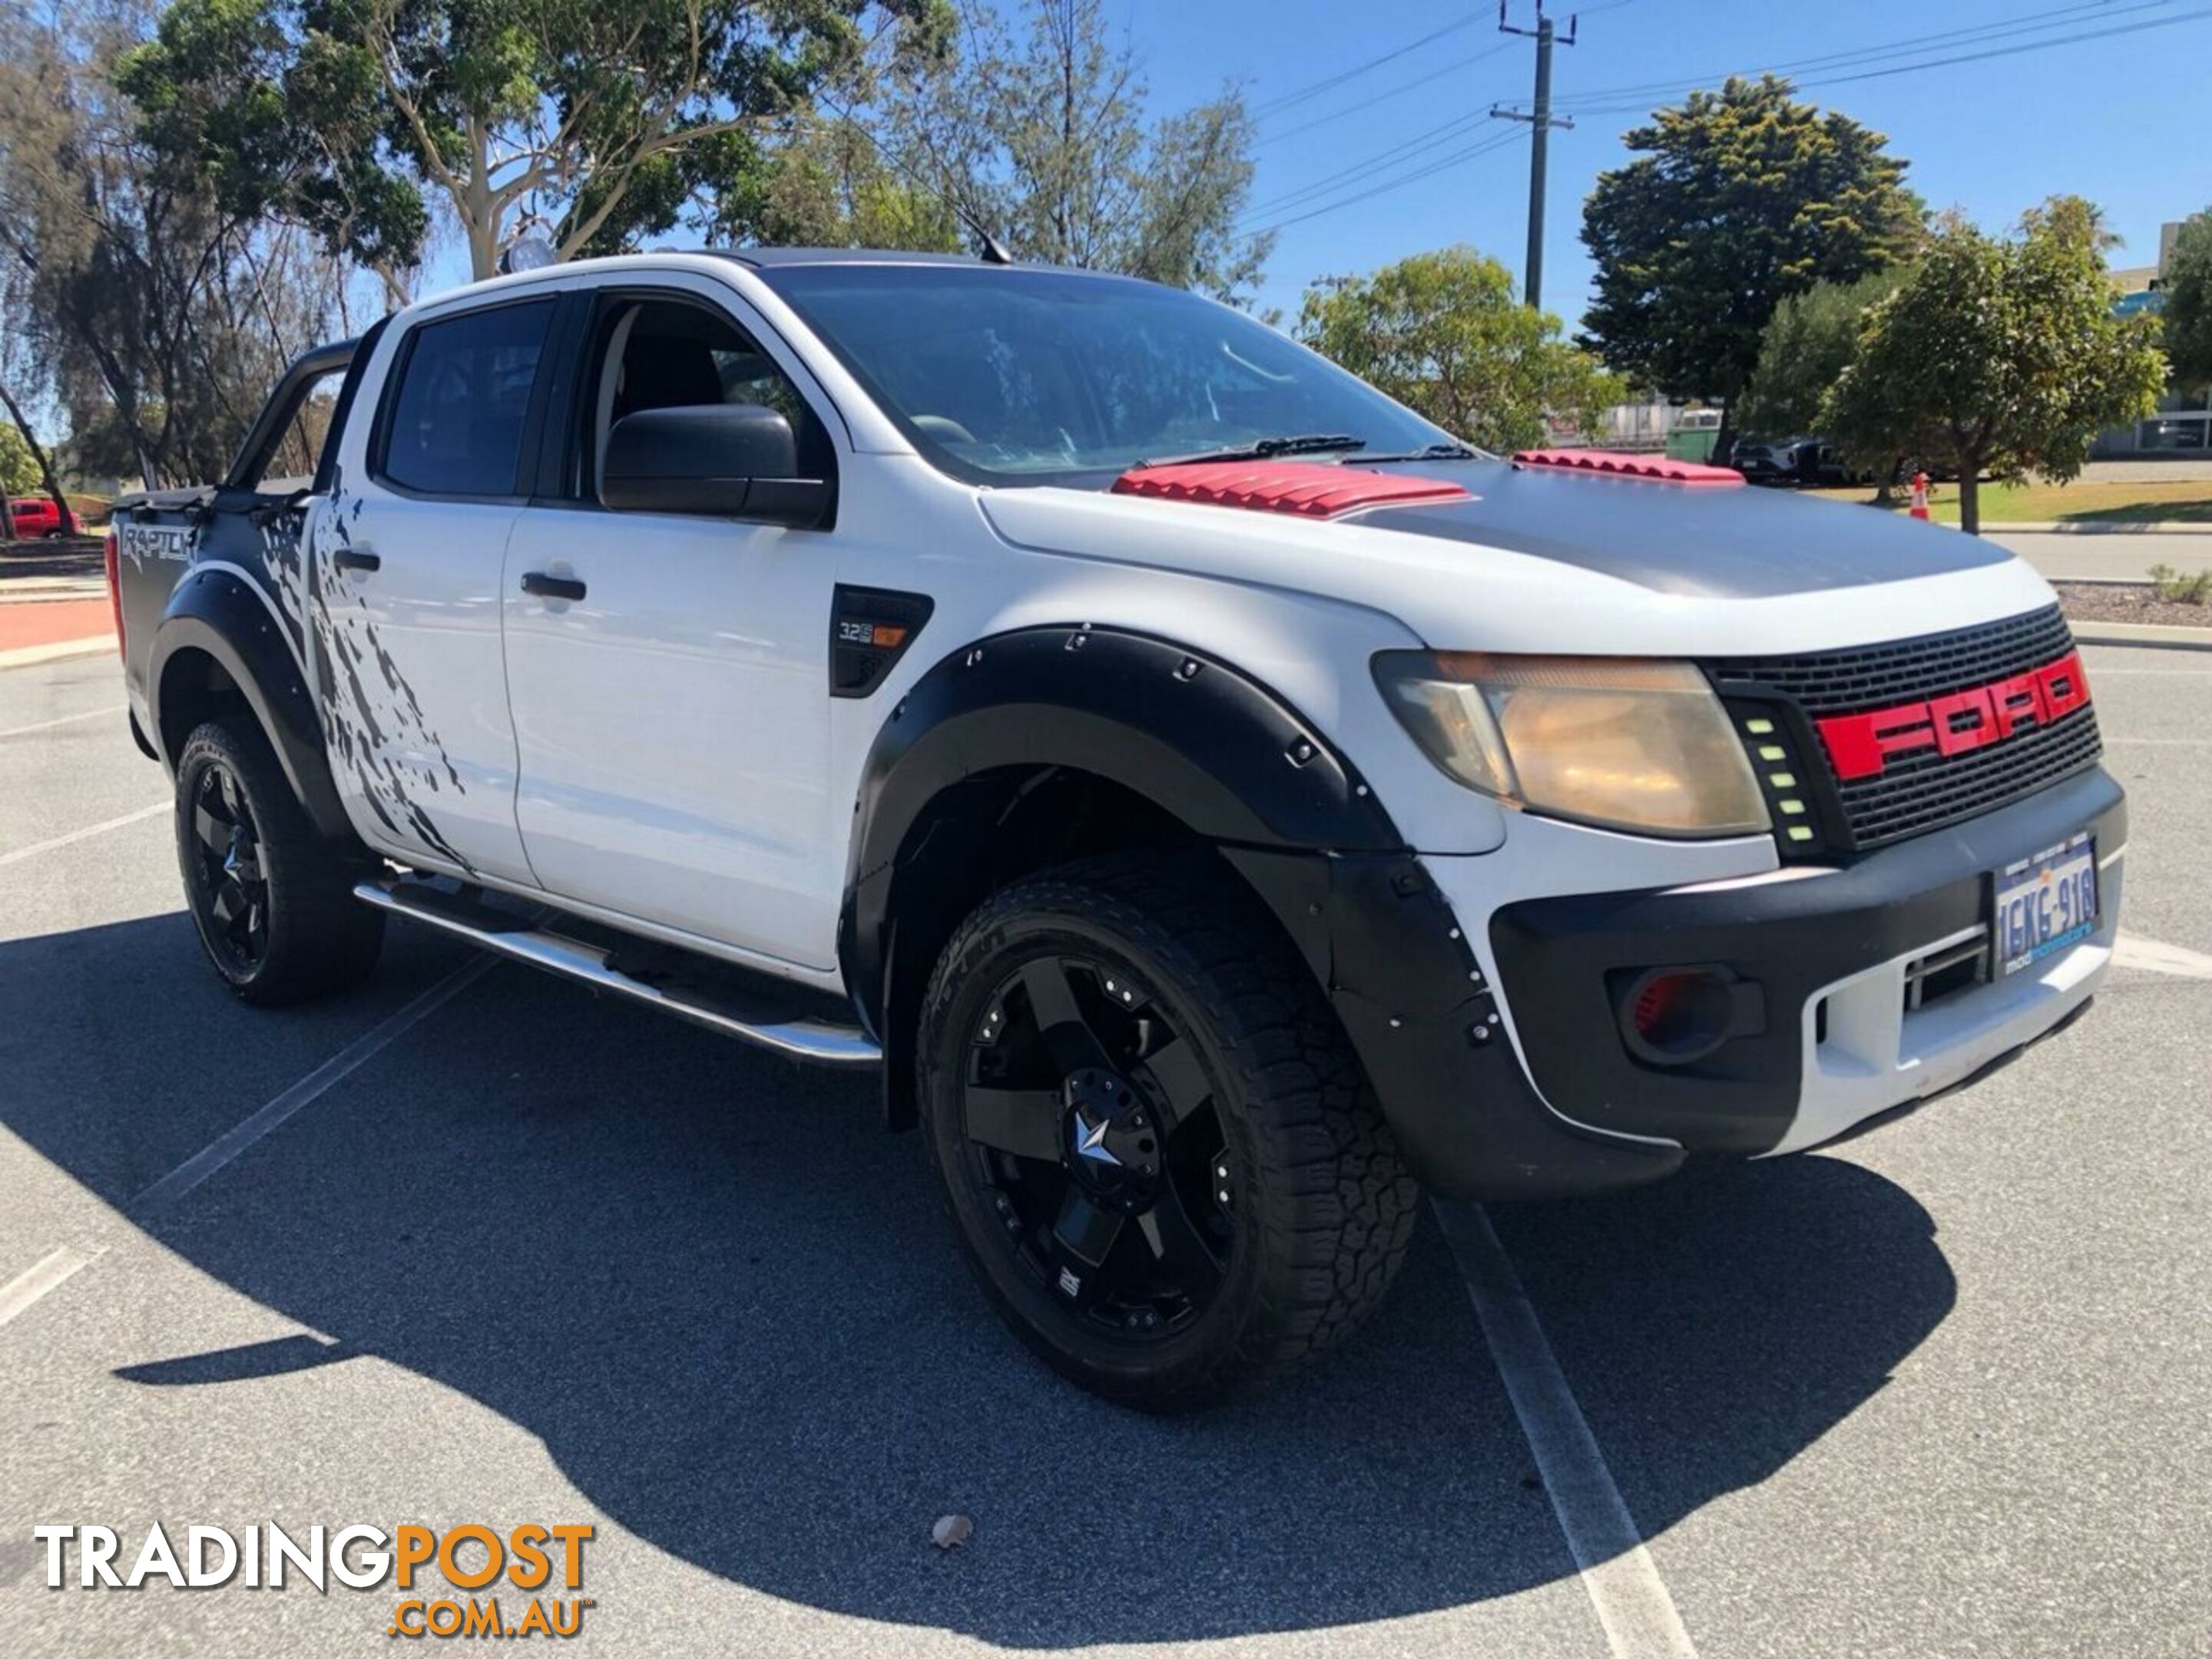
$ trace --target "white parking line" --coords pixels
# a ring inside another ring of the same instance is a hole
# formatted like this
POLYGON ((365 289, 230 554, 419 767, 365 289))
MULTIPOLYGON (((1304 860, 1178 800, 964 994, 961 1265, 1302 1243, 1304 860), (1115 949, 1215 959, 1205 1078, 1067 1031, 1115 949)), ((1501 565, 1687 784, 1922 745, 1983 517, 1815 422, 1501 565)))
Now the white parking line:
POLYGON ((481 954, 446 975, 367 1033, 137 1195, 125 1208, 133 1219, 142 1219, 191 1192, 494 967, 498 958, 481 954))
POLYGON ((105 821, 47 841, 0 854, 0 866, 3 866, 173 811, 173 801, 164 800, 134 812, 105 821))
POLYGON ((53 729, 64 726, 113 716, 126 712, 127 705, 117 705, 85 713, 25 726, 0 732, 0 740, 53 729))
POLYGON ((1516 1272, 1480 1205, 1437 1203, 1433 1206, 1472 1296, 1474 1309, 1585 1588, 1616 1659, 1696 1659, 1696 1650, 1561 1370, 1516 1272))
POLYGON ((3 1326, 21 1314, 92 1261, 100 1252, 88 1254, 68 1246, 56 1249, 0 1289, 0 1326, 3 1326))
POLYGON ((2182 947, 2152 940, 2123 931, 2115 942, 2112 960, 2114 965, 2191 978, 2212 979, 2212 957, 2182 947))
MULTIPOLYGON (((131 1219, 142 1221, 186 1195, 494 967, 499 958, 479 954, 427 988, 388 1018, 141 1193, 125 1209, 131 1219)), ((0 1326, 4 1326, 104 1253, 106 1246, 88 1252, 61 1246, 0 1289, 0 1326)))

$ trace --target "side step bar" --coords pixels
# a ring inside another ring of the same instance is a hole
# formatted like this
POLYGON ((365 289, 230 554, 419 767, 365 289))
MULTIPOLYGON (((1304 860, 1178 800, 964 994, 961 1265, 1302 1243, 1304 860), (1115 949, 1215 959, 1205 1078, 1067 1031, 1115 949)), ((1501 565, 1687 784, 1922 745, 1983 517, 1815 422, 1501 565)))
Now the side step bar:
POLYGON ((838 1024, 779 1004, 775 991, 720 983, 653 982, 615 965, 615 949, 553 931, 537 918, 477 901, 451 885, 414 878, 392 877, 358 883, 355 896, 381 909, 425 923, 502 956, 653 1006, 726 1036, 800 1060, 840 1067, 869 1067, 880 1064, 881 1049, 856 1026, 838 1024))

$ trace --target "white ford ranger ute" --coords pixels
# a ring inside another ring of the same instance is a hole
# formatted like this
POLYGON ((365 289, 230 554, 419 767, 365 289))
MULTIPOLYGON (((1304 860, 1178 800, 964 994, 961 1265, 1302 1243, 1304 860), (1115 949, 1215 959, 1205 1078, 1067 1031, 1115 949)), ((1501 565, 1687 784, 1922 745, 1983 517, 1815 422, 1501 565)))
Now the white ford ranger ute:
POLYGON ((1490 1199, 1596 1192, 1666 1176, 1691 1155, 1756 1157, 1814 1146, 1962 1082, 2066 1022, 2095 991, 2117 932, 2126 821, 2070 635, 2045 582, 2003 550, 1955 532, 1754 489, 1716 469, 1573 451, 1485 456, 1249 318, 1188 294, 1115 277, 947 258, 797 250, 641 256, 557 266, 426 301, 294 367, 222 485, 127 501, 108 546, 135 732, 176 780, 176 839, 191 914, 217 972, 255 1005, 337 991, 368 974, 392 913, 802 1060, 880 1069, 886 1121, 921 1127, 958 1239, 988 1296, 1043 1358, 1088 1388, 1157 1410, 1194 1405, 1268 1380, 1353 1329, 1393 1279, 1422 1190, 1490 1199), (269 477, 281 450, 326 426, 311 477, 269 477))

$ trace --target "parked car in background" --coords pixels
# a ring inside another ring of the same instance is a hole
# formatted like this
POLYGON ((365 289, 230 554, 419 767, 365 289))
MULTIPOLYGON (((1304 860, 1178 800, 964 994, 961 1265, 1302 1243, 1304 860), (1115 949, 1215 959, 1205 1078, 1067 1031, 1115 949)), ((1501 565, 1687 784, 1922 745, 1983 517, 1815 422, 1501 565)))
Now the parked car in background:
POLYGON ((1825 488, 1843 487, 1872 481, 1870 475, 1848 465, 1832 443, 1816 437, 1797 437, 1786 440, 1742 443, 1735 446, 1728 461, 1751 483, 1765 485, 1825 488))
POLYGON ((1787 475, 1792 457, 1789 445, 1761 441, 1749 441, 1735 444, 1728 463, 1753 483, 1775 485, 1795 482, 1787 475))
POLYGON ((17 536, 21 538, 58 538, 80 534, 80 526, 74 514, 49 498, 41 496, 11 499, 9 503, 17 536))

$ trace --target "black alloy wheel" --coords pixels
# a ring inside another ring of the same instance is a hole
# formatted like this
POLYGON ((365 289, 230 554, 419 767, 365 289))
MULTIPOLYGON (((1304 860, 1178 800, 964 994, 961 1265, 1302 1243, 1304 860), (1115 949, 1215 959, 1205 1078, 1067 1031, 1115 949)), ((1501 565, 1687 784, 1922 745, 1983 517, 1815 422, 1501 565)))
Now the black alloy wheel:
POLYGON ((1101 1334, 1137 1343, 1161 1340, 1187 1327, 1217 1292, 1236 1237, 1234 1172, 1211 1088, 1194 1049, 1161 1005, 1127 972, 1075 956, 1039 954, 1000 982, 974 1018, 958 1114, 976 1179, 988 1193, 1021 1268, 1101 1334))
POLYGON ((914 1042, 921 1119, 955 1232, 980 1286, 1017 1335, 1061 1374, 1106 1398, 1158 1413, 1204 1407, 1274 1382, 1353 1331, 1387 1291, 1411 1237, 1419 1198, 1351 1046, 1312 974, 1256 899, 1209 853, 1104 855, 1041 872, 993 892, 952 933, 922 994, 914 1042))
POLYGON ((354 897, 354 884, 378 866, 358 842, 320 834, 307 817, 266 738, 249 718, 207 720, 190 732, 176 760, 175 844, 188 907, 208 957, 235 996, 259 1006, 293 1004, 347 988, 368 975, 377 960, 383 934, 383 914, 354 897))
POLYGON ((191 804, 191 830, 195 843, 191 875, 208 949, 233 979, 252 977, 268 954, 270 913, 268 883, 263 868, 260 836, 238 777, 228 763, 213 759, 198 773, 191 804))

